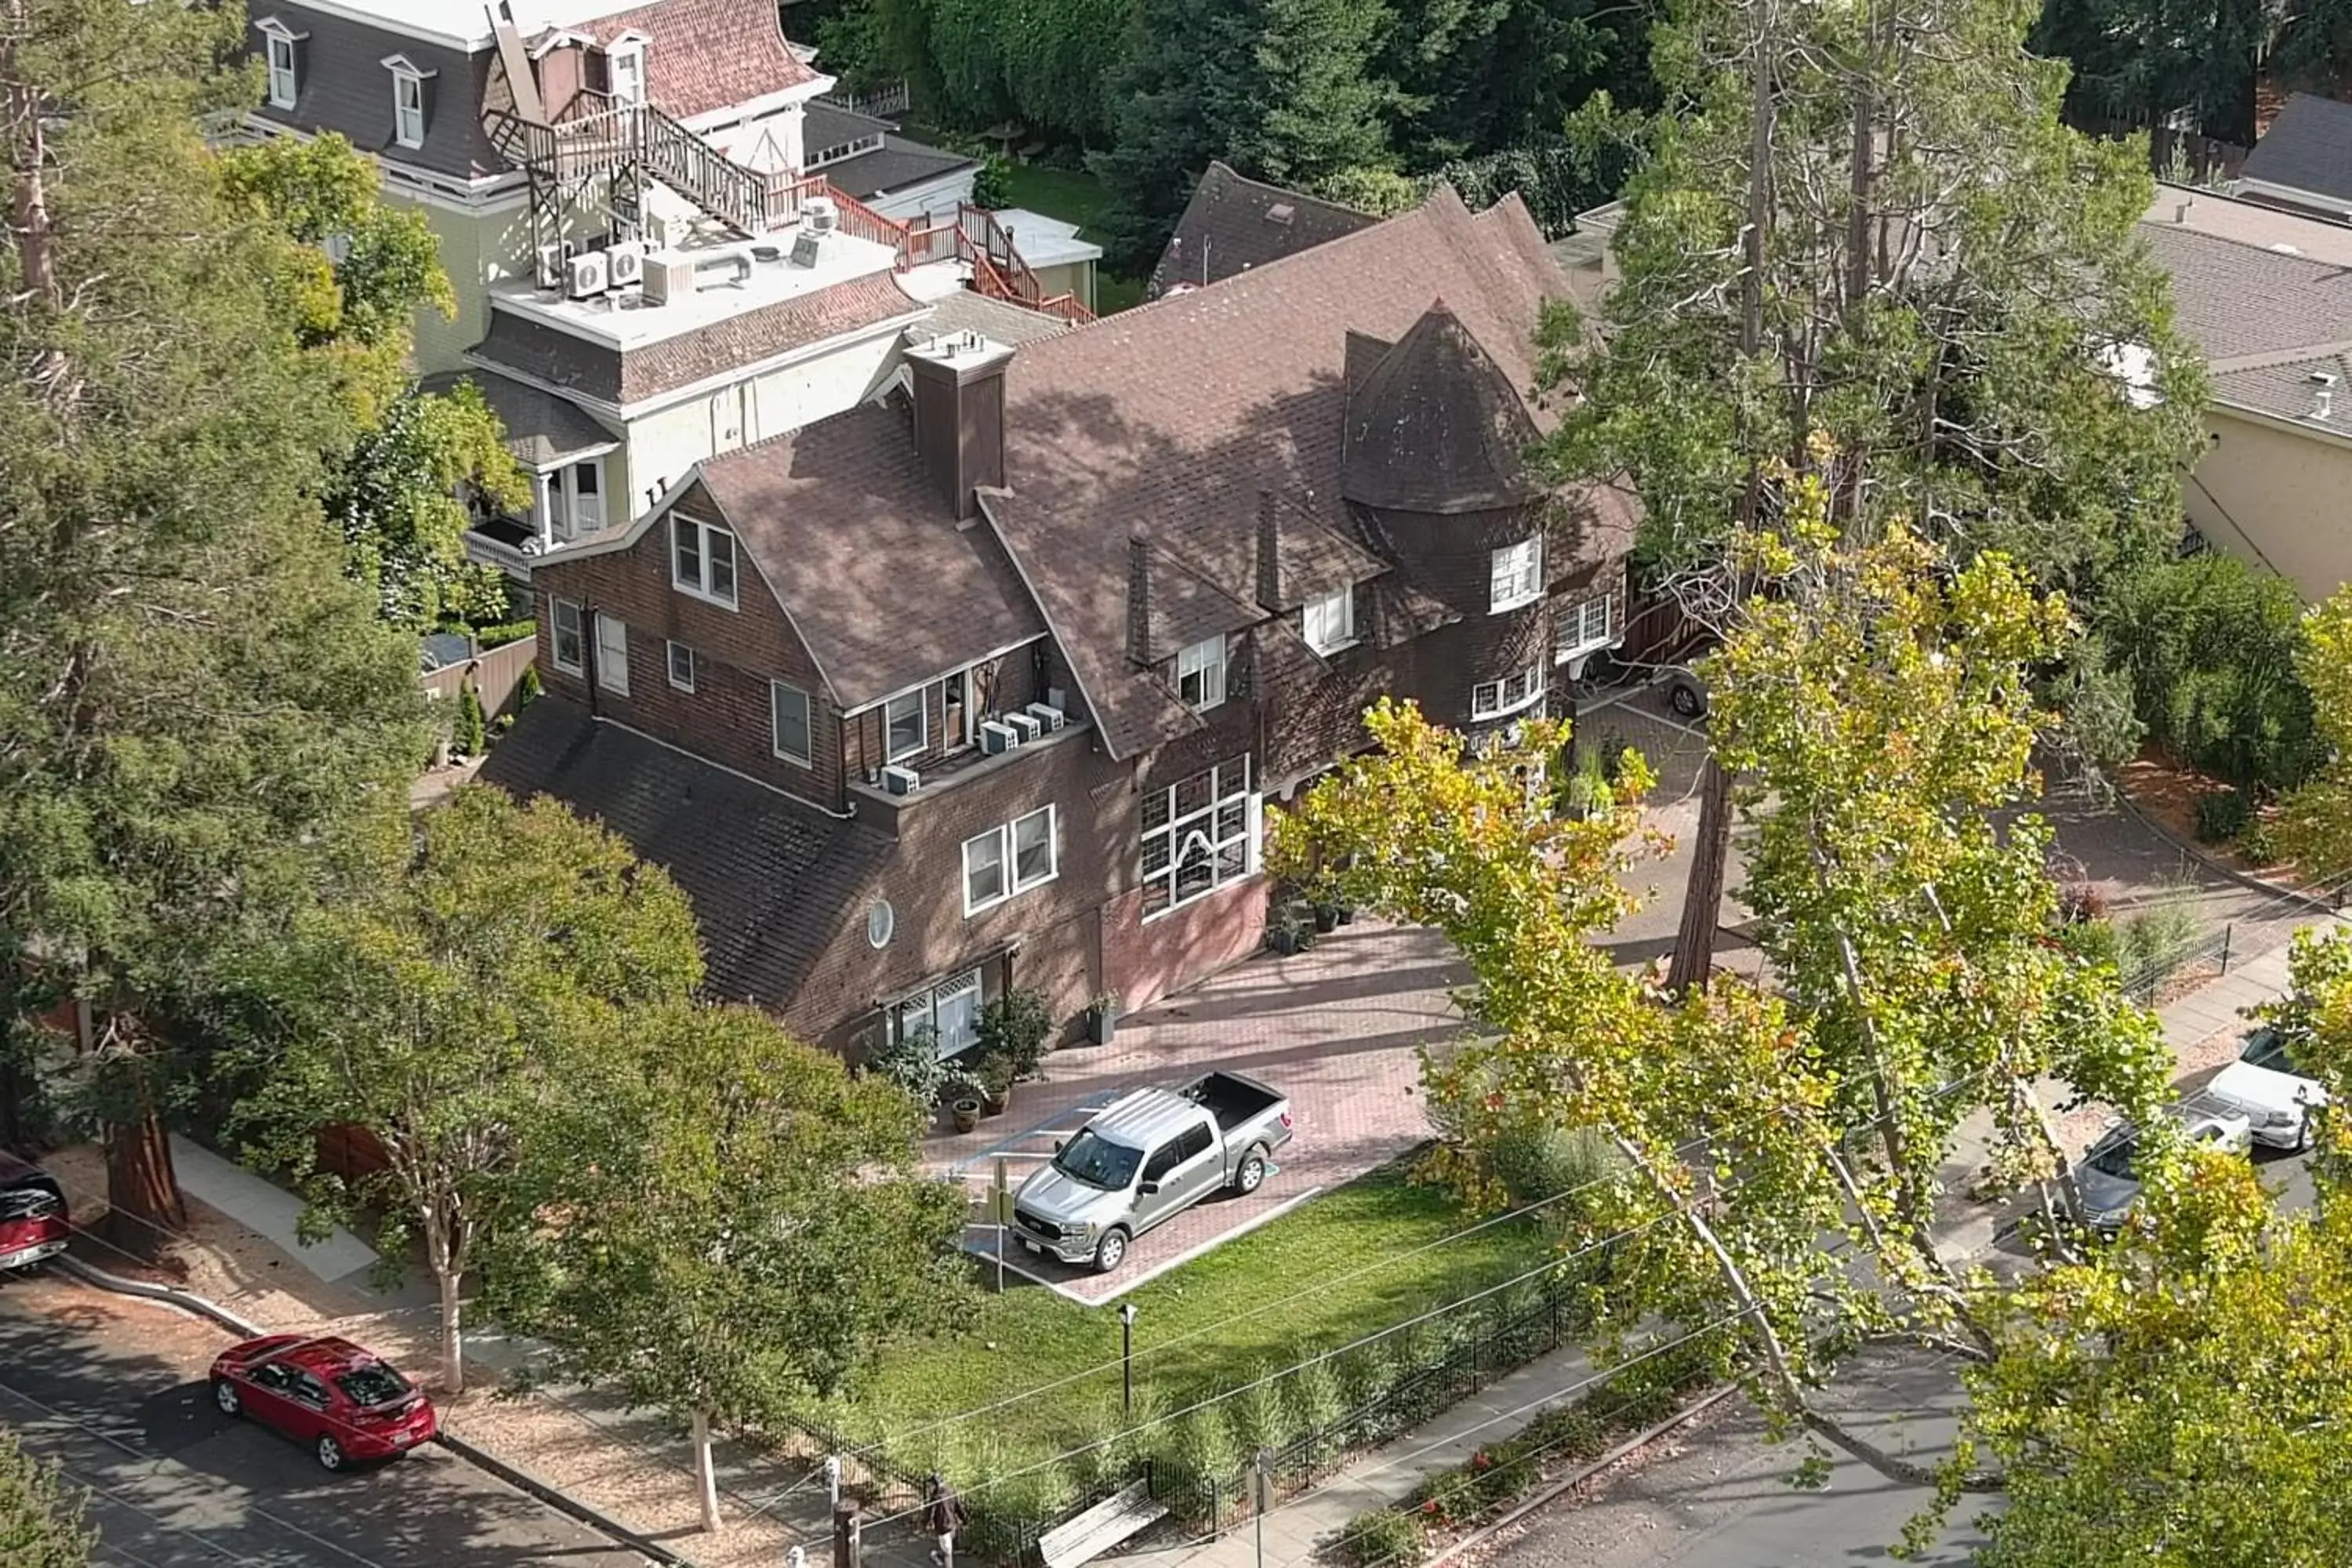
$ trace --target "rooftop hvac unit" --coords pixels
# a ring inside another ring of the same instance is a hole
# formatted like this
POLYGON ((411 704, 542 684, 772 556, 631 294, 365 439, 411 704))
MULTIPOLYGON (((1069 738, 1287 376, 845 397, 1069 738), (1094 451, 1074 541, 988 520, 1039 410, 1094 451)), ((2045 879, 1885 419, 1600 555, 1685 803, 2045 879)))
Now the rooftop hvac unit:
POLYGON ((645 303, 651 305, 673 303, 690 296, 695 290, 695 265, 690 259, 671 256, 653 256, 646 259, 644 267, 642 297, 645 303))
POLYGON ((893 764, 883 767, 880 771, 880 779, 885 791, 889 795, 900 796, 912 795, 920 786, 920 776, 915 770, 893 764))
POLYGON ((646 249, 641 242, 625 241, 614 244, 605 252, 610 287, 617 289, 640 285, 645 279, 646 249))
POLYGON ((568 293, 572 299, 583 299, 603 293, 608 286, 609 278, 604 252, 588 251, 571 257, 567 262, 568 293))
POLYGON ((1013 731, 1021 742, 1034 741, 1039 736, 1043 727, 1037 719, 1026 711, 1008 711, 1003 717, 1002 721, 1013 731))
POLYGON ((544 292, 560 292, 565 286, 565 265, 568 255, 568 246, 559 242, 540 246, 536 254, 536 286, 544 292))
POLYGON ((838 208, 830 197, 814 196, 807 199, 803 209, 803 218, 809 233, 820 235, 833 233, 838 226, 838 208))
POLYGON ((1049 734, 1062 731, 1066 722, 1066 713, 1059 708, 1044 702, 1032 702, 1024 711, 1038 723, 1042 731, 1049 734))
POLYGON ((981 748, 985 754, 1001 754, 1020 744, 1020 737, 1010 726, 994 721, 986 721, 982 723, 979 733, 981 748))

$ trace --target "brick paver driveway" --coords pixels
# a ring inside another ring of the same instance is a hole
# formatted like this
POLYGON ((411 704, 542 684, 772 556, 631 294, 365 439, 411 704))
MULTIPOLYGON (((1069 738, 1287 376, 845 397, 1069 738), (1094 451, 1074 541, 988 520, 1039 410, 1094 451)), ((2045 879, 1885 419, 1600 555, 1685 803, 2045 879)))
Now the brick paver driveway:
MULTIPOLYGON (((1468 974, 1442 936, 1433 931, 1360 921, 1293 956, 1260 955, 1121 1021, 1110 1046, 1069 1047, 1046 1058, 1045 1080, 1019 1086, 1008 1112, 969 1134, 939 1134, 925 1145, 927 1164, 964 1175, 978 1194, 992 1182, 996 1156, 1005 1157, 1013 1186, 1096 1109, 1134 1087, 1179 1085, 1214 1068, 1258 1076, 1291 1098, 1296 1125, 1294 1141, 1277 1155, 1278 1170, 1254 1197, 1212 1199, 1139 1240, 1117 1273, 1098 1277, 1014 1250, 1020 1268, 1084 1300, 1106 1301, 1182 1259, 1265 1218, 1307 1194, 1342 1184, 1406 1151, 1428 1136, 1415 1048, 1458 1036, 1464 1023, 1449 994, 1468 974)), ((974 1231, 973 1248, 988 1252, 993 1233, 974 1231)))

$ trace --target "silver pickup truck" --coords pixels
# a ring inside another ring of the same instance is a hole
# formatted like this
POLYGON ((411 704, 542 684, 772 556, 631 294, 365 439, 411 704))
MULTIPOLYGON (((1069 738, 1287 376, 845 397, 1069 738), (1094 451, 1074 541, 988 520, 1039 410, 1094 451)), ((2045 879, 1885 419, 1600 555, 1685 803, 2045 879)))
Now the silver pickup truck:
POLYGON ((1024 1182, 1014 1195, 1013 1237, 1029 1250, 1108 1273, 1120 1266, 1132 1239, 1220 1190, 1253 1194, 1265 1178, 1270 1153, 1291 1139, 1292 1119, 1286 1099, 1254 1078, 1223 1072, 1210 1074, 1180 1089, 1147 1089, 1128 1093, 1099 1113, 1024 1182))

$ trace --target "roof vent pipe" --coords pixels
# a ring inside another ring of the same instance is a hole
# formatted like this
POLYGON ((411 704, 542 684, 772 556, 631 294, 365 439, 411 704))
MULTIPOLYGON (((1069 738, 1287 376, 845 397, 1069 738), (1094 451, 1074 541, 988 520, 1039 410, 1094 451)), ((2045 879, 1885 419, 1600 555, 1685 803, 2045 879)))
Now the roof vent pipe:
POLYGON ((2331 419, 2333 390, 2336 378, 2332 373, 2315 372, 2309 378, 2315 386, 2315 406, 2309 416, 2315 420, 2325 421, 2331 419))

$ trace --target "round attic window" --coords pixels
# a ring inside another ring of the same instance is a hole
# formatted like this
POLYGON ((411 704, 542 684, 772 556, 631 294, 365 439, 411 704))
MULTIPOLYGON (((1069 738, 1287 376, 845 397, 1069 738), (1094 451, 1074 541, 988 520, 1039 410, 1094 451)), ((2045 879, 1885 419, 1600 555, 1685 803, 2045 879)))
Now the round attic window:
POLYGON ((895 910, 887 900, 877 898, 870 907, 867 914, 866 933, 870 945, 877 950, 885 947, 891 940, 895 931, 895 910))

